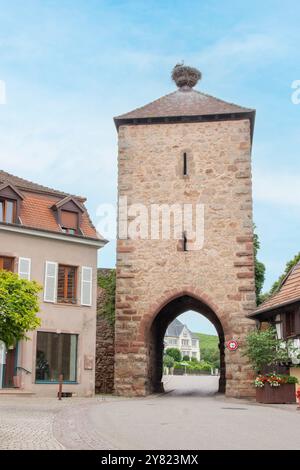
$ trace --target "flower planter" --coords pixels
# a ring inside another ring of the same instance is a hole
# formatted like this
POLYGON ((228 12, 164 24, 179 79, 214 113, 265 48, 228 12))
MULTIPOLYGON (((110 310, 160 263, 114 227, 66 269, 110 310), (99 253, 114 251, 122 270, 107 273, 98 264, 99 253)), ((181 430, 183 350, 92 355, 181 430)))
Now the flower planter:
POLYGON ((283 384, 278 387, 271 386, 267 382, 264 387, 256 388, 256 400, 258 403, 273 404, 281 404, 296 403, 295 384, 283 384))

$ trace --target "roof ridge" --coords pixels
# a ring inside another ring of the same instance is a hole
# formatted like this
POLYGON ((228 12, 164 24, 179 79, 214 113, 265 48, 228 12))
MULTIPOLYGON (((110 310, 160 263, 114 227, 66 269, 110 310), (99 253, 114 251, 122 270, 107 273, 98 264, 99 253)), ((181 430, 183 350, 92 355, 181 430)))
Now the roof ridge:
POLYGON ((224 103, 244 109, 247 111, 254 111, 254 109, 239 105, 235 103, 228 101, 226 101, 217 97, 213 95, 211 95, 207 93, 201 92, 198 90, 192 90, 195 92, 205 96, 209 98, 212 98, 216 100, 221 103, 224 103))
POLYGON ((222 115, 227 114, 244 113, 252 113, 256 111, 252 108, 249 108, 227 101, 221 99, 207 93, 193 89, 177 89, 177 90, 162 96, 144 105, 114 117, 115 122, 130 119, 137 119, 160 117, 164 116, 169 117, 178 115, 191 116, 213 114, 218 114, 222 115), (203 110, 199 109, 199 102, 195 104, 195 108, 187 109, 187 112, 177 114, 176 105, 175 106, 172 114, 172 107, 170 104, 170 97, 180 97, 185 96, 189 97, 198 96, 207 100, 202 104, 210 106, 214 102, 214 109, 207 113, 203 110), (161 106, 165 106, 165 114, 161 111, 161 106), (220 110, 217 109, 217 105, 220 105, 220 110), (157 108, 157 114, 155 114, 155 108, 157 108), (149 107, 151 111, 149 114, 149 107))
POLYGON ((300 259, 289 271, 279 285, 277 291, 276 289, 275 293, 278 293, 289 278, 296 269, 297 268, 300 266, 300 259))
POLYGON ((125 115, 130 114, 136 111, 138 111, 155 103, 166 97, 170 96, 176 93, 179 90, 175 90, 175 91, 168 93, 154 100, 153 100, 146 104, 133 109, 133 110, 130 111, 123 114, 118 115, 114 117, 114 119, 118 119, 123 117, 125 115))
POLYGON ((300 259, 289 271, 281 282, 278 286, 276 290, 273 292, 271 296, 267 298, 264 302, 257 306, 254 312, 258 311, 263 310, 268 307, 268 305, 275 297, 279 296, 282 290, 282 289, 296 269, 300 268, 300 259))
POLYGON ((45 193, 67 197, 70 196, 77 199, 81 201, 86 201, 86 198, 68 193, 63 191, 57 190, 53 188, 48 187, 27 179, 17 176, 0 169, 0 179, 2 174, 5 177, 12 178, 14 181, 13 185, 20 186, 23 190, 28 191, 45 193), (29 184, 34 186, 32 187, 25 186, 29 184), (21 184, 24 183, 24 186, 21 184))

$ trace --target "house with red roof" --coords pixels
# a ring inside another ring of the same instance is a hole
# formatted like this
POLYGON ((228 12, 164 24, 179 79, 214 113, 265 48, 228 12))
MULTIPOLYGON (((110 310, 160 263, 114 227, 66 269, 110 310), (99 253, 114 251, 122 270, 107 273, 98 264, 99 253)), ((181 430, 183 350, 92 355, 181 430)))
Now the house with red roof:
POLYGON ((300 383, 300 368, 298 366, 300 362, 298 355, 300 352, 300 262, 298 262, 290 271, 284 279, 275 293, 263 303, 257 307, 255 311, 248 316, 255 320, 261 325, 267 323, 275 326, 277 331, 278 339, 291 340, 295 349, 291 356, 291 366, 290 371, 291 375, 297 376, 300 383))
POLYGON ((96 304, 97 276, 97 250, 105 245, 106 241, 96 230, 85 207, 85 198, 49 188, 7 173, 0 170, 0 268, 18 273, 21 278, 37 281, 43 288, 40 300, 40 310, 41 326, 35 331, 29 334, 30 340, 20 342, 8 351, 0 341, 0 393, 11 390, 35 393, 42 395, 55 396, 58 388, 59 376, 63 376, 63 388, 70 393, 89 397, 94 394, 95 371, 96 304))

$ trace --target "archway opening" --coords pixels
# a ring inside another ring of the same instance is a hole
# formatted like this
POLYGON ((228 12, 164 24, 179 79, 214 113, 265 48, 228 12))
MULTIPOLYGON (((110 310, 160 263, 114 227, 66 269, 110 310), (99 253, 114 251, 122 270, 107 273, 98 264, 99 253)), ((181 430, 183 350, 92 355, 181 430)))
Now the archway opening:
POLYGON ((164 372, 163 360, 165 345, 164 338, 169 325, 179 316, 184 313, 190 311, 196 312, 204 316, 211 322, 215 329, 219 339, 218 343, 220 358, 218 393, 225 393, 226 384, 225 357, 225 344, 223 327, 215 312, 206 304, 197 298, 190 295, 182 295, 172 300, 161 308, 155 317, 151 326, 150 332, 149 353, 149 387, 150 391, 156 393, 165 391, 163 380, 163 370, 164 372))

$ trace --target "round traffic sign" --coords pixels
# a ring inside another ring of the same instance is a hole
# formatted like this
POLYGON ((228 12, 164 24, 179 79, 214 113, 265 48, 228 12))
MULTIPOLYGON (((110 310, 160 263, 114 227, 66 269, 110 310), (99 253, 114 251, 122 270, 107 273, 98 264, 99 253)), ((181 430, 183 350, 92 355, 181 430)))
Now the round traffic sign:
POLYGON ((238 349, 238 345, 239 346, 237 341, 235 340, 231 340, 229 341, 228 341, 226 345, 227 347, 230 351, 234 351, 238 349))

